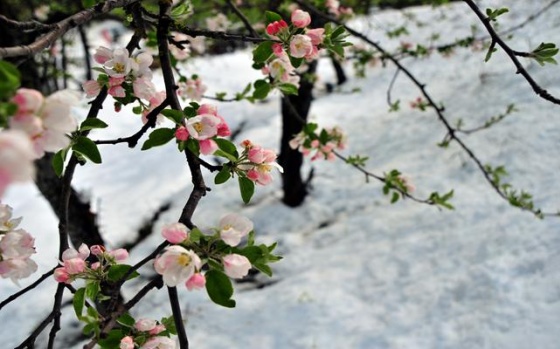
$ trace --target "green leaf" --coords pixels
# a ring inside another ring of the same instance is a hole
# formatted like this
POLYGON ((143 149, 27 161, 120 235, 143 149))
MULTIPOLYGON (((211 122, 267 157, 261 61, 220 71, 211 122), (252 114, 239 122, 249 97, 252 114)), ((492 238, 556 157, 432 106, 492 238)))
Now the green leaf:
POLYGON ((256 263, 259 259, 263 258, 264 256, 263 250, 258 246, 248 246, 244 248, 237 251, 237 253, 244 256, 248 258, 251 263, 252 264, 256 263))
POLYGON ((62 149, 56 153, 55 154, 52 159, 52 164, 55 174, 59 177, 61 177, 63 173, 64 169, 64 165, 66 157, 68 150, 67 148, 63 149, 62 149))
POLYGON ((79 129, 81 131, 85 131, 95 129, 105 128, 109 126, 103 121, 97 118, 88 118, 82 122, 79 129))
POLYGON ((85 288, 85 297, 88 299, 95 300, 100 290, 100 286, 98 282, 97 281, 93 281, 88 283, 85 288))
POLYGON ((193 228, 189 233, 189 241, 193 242, 194 243, 199 243, 201 239, 203 236, 202 232, 197 228, 193 228))
POLYGON ((96 0, 82 0, 82 4, 84 8, 89 8, 93 7, 96 3, 96 0))
POLYGON ((265 11, 266 23, 268 24, 273 22, 282 20, 283 18, 278 13, 270 11, 265 11))
POLYGON ((237 147, 230 141, 226 139, 220 138, 218 138, 214 140, 218 146, 218 148, 224 152, 233 156, 234 158, 229 160, 234 161, 238 159, 239 155, 237 149, 237 147))
POLYGON ((269 57, 273 54, 273 52, 272 48, 273 42, 269 41, 259 44, 253 51, 253 60, 257 63, 261 63, 266 62, 269 57))
POLYGON ((73 299, 73 307, 76 314, 79 319, 82 315, 83 309, 85 305, 85 288, 79 288, 75 293, 73 299))
POLYGON ((124 314, 120 316, 117 320, 117 322, 123 326, 131 328, 133 327, 136 321, 129 313, 124 313, 124 314))
POLYGON ((20 79, 21 75, 15 65, 4 60, 0 60, 0 98, 5 98, 7 97, 20 86, 20 79))
POLYGON ((183 112, 178 110, 169 109, 165 109, 160 113, 163 115, 174 122, 175 123, 182 126, 182 122, 185 116, 183 112))
POLYGON ((211 270, 205 273, 206 283, 206 289, 209 296, 212 301, 217 304, 225 307, 232 308, 236 305, 235 301, 231 298, 233 294, 233 287, 231 281, 223 272, 216 270, 211 270))
POLYGON ((175 130, 170 128, 160 128, 151 132, 148 139, 144 143, 141 150, 146 150, 156 146, 160 146, 165 144, 172 140, 175 136, 175 130))
POLYGON ((238 179, 241 196, 244 203, 249 203, 251 198, 254 194, 255 186, 254 182, 249 179, 248 178, 239 176, 238 179))
MULTIPOLYGON (((129 265, 121 264, 117 264, 115 265, 111 265, 108 272, 108 280, 115 282, 120 281, 128 272, 131 268, 131 266, 129 265)), ((140 275, 136 272, 133 272, 127 279, 128 280, 129 280, 140 275)))
POLYGON ((214 179, 214 183, 217 185, 224 183, 230 179, 231 177, 231 170, 229 166, 225 165, 222 168, 215 177, 214 179))
POLYGON ((254 86, 255 89, 253 93, 252 97, 256 99, 262 99, 266 98, 271 89, 271 87, 269 83, 262 79, 260 80, 255 81, 254 86))
POLYGON ((109 332, 105 338, 99 340, 98 343, 102 348, 112 349, 113 348, 118 348, 121 340, 125 335, 125 334, 122 330, 118 329, 114 329, 109 332))
POLYGON ((288 95, 297 95, 298 93, 298 89, 295 85, 287 83, 281 83, 283 84, 279 84, 278 87, 282 92, 288 95))
POLYGON ((88 138, 84 136, 80 136, 76 138, 75 144, 71 147, 74 151, 87 158, 93 162, 99 164, 102 162, 101 156, 97 146, 93 141, 88 138))
POLYGON ((262 272, 266 275, 270 277, 272 277, 272 270, 268 265, 261 263, 255 263, 257 264, 253 264, 253 267, 262 272))

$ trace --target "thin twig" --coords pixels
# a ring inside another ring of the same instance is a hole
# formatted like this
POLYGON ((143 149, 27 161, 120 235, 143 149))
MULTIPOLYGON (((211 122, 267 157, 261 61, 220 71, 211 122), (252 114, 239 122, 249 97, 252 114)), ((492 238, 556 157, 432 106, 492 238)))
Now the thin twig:
POLYGON ((253 27, 247 18, 231 0, 226 0, 226 1, 228 5, 233 11, 236 15, 243 23, 245 27, 253 37, 259 37, 259 35, 253 27))
POLYGON ((56 268, 52 268, 52 269, 45 273, 34 282, 28 286, 21 290, 8 297, 3 301, 0 304, 0 310, 6 305, 18 298, 22 295, 28 292, 36 287, 53 274, 56 268))

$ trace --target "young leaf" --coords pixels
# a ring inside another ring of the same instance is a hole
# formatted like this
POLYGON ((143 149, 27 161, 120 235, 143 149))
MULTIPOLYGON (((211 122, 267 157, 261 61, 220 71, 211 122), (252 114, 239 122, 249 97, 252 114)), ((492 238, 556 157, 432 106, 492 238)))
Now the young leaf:
MULTIPOLYGON (((131 267, 130 265, 121 264, 111 265, 108 272, 108 276, 107 276, 110 281, 116 282, 120 280, 127 274, 131 267)), ((140 275, 136 272, 134 272, 126 279, 129 280, 140 275)))
POLYGON ((267 24, 273 22, 282 20, 282 17, 277 13, 270 11, 265 11, 266 22, 267 24))
POLYGON ((224 183, 230 179, 231 177, 231 171, 229 166, 224 165, 222 168, 215 177, 214 182, 217 185, 224 183))
POLYGON ((239 176, 238 179, 241 196, 244 203, 249 203, 251 198, 254 194, 255 186, 254 182, 249 179, 248 178, 239 176))
POLYGON ((123 326, 131 328, 133 327, 136 321, 135 320, 129 313, 124 313, 124 314, 120 316, 117 320, 118 323, 123 326))
POLYGON ((181 125, 184 118, 185 117, 182 111, 170 109, 165 109, 161 111, 161 114, 171 120, 175 123, 179 125, 181 125))
POLYGON ((4 60, 0 60, 0 98, 5 98, 19 87, 20 83, 20 73, 15 65, 4 60))
POLYGON ((85 305, 85 288, 79 288, 75 293, 73 299, 73 307, 75 311, 77 317, 80 318, 82 315, 83 309, 85 305))
POLYGON ((218 138, 214 140, 218 146, 219 149, 228 154, 232 155, 235 158, 229 160, 236 161, 239 156, 237 149, 237 147, 230 141, 222 138, 218 138))
POLYGON ((273 53, 272 47, 273 43, 274 42, 267 41, 258 45, 253 51, 253 60, 257 63, 261 63, 266 62, 266 61, 273 53))
POLYGON ((223 272, 216 270, 211 270, 205 273, 206 283, 206 289, 209 296, 212 301, 217 304, 225 307, 232 308, 236 305, 235 301, 231 298, 233 294, 233 287, 230 280, 223 272))
POLYGON ((97 118, 86 118, 81 124, 79 130, 81 131, 85 131, 94 129, 105 128, 109 126, 103 121, 97 118))
POLYGON ((52 159, 52 164, 54 171, 57 176, 57 177, 61 177, 63 173, 64 169, 64 165, 68 149, 64 148, 66 149, 62 149, 56 153, 55 154, 52 159))
POLYGON ((168 128, 161 128, 157 129, 150 133, 149 138, 144 143, 141 150, 146 150, 156 146, 160 146, 165 144, 174 139, 175 133, 174 129, 168 128))
POLYGON ((102 161, 100 153, 97 146, 93 141, 88 138, 84 136, 80 136, 76 138, 75 144, 72 146, 72 150, 82 155, 90 160, 95 163, 100 164, 102 161))

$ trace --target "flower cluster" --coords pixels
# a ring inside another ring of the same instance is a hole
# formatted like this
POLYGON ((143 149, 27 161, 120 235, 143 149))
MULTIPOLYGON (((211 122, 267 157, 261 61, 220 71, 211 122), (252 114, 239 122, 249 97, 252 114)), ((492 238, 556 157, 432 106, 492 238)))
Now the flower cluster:
POLYGON ((417 97, 416 99, 410 102, 410 107, 413 109, 418 109, 421 111, 425 111, 429 105, 422 97, 417 97))
POLYGON ((309 124, 306 130, 304 130, 295 136, 289 143, 290 147, 293 149, 297 149, 306 156, 310 155, 312 161, 319 159, 325 159, 331 161, 335 160, 335 155, 332 151, 336 149, 341 150, 346 149, 346 136, 339 127, 327 128, 320 131, 318 135, 314 132, 318 125, 313 124, 309 124))
POLYGON ((350 17, 354 14, 352 8, 348 7, 341 6, 339 1, 337 0, 326 0, 325 4, 325 8, 326 6, 328 12, 337 18, 344 17, 350 17))
POLYGON ((166 336, 166 326, 162 323, 158 321, 150 319, 142 318, 135 322, 130 330, 130 334, 122 338, 119 345, 119 349, 133 349, 137 348, 142 349, 175 349, 176 345, 175 341, 166 336))
POLYGON ((270 173, 273 168, 277 168, 281 172, 283 171, 282 167, 275 161, 277 159, 277 155, 273 150, 265 149, 258 145, 253 144, 250 140, 246 140, 241 143, 244 149, 236 165, 236 169, 244 172, 247 178, 256 183, 262 185, 267 185, 272 181, 272 177, 270 173))
POLYGON ((12 218, 12 209, 9 205, 0 204, 0 276, 3 278, 10 278, 14 283, 18 284, 18 280, 29 276, 37 270, 37 265, 30 257, 35 253, 34 238, 26 231, 22 229, 16 229, 23 218, 12 218))
POLYGON ((97 69, 102 72, 95 80, 88 80, 81 85, 86 93, 86 97, 91 98, 98 95, 102 87, 107 87, 108 93, 119 101, 115 106, 117 111, 120 110, 120 103, 126 104, 130 98, 134 99, 139 98, 143 110, 149 110, 158 106, 152 103, 158 94, 152 80, 152 74, 150 67, 153 62, 153 56, 149 53, 143 52, 131 57, 125 48, 119 48, 112 50, 105 47, 99 47, 93 56, 94 60, 104 67, 97 69), (142 102, 142 100, 149 101, 149 106, 142 102))
POLYGON ((179 126, 175 132, 175 137, 180 141, 186 141, 190 138, 195 140, 199 143, 200 154, 207 155, 213 154, 219 147, 214 139, 217 137, 225 137, 231 134, 229 127, 222 116, 218 114, 216 106, 208 104, 201 104, 196 111, 196 115, 187 119, 184 126, 179 126))
POLYGON ((67 134, 77 129, 77 123, 71 112, 72 105, 76 105, 78 101, 77 97, 71 92, 67 90, 59 91, 45 98, 39 91, 31 89, 20 88, 11 101, 17 105, 17 113, 9 119, 9 127, 14 130, 23 131, 33 143, 35 158, 39 158, 43 156, 45 152, 54 152, 67 147, 70 143, 70 139, 67 134))
POLYGON ((62 267, 56 268, 54 272, 54 277, 57 282, 65 283, 69 284, 77 279, 96 280, 103 280, 107 279, 108 268, 113 265, 119 264, 128 258, 128 253, 124 248, 108 251, 102 245, 94 245, 89 247, 83 243, 78 249, 70 248, 63 252, 61 263, 62 267), (96 256, 97 261, 90 264, 87 260, 90 255, 96 256))
POLYGON ((178 87, 177 94, 183 99, 190 99, 196 101, 201 101, 203 94, 207 91, 207 86, 203 84, 201 80, 198 76, 194 75, 189 79, 184 80, 186 81, 178 81, 178 87))
POLYGON ((234 214, 228 214, 220 220, 218 227, 212 229, 214 236, 207 236, 213 244, 220 240, 224 247, 211 252, 205 249, 205 262, 194 250, 200 248, 201 231, 195 229, 197 236, 195 240, 190 234, 194 233, 181 223, 177 223, 166 225, 162 228, 162 236, 173 245, 168 247, 154 262, 155 271, 163 276, 163 280, 166 285, 172 287, 184 283, 188 290, 199 289, 205 287, 206 281, 205 275, 201 273, 202 267, 206 262, 206 260, 221 261, 221 267, 224 273, 231 278, 243 278, 251 268, 251 263, 247 257, 236 253, 231 253, 233 248, 239 245, 242 239, 253 230, 253 223, 245 217, 234 214))
POLYGON ((292 12, 291 17, 292 26, 290 26, 282 19, 269 23, 266 28, 266 32, 270 38, 282 41, 282 43, 274 43, 272 46, 273 55, 267 59, 267 63, 263 69, 263 73, 271 75, 274 80, 280 83, 284 83, 291 84, 297 87, 299 84, 299 77, 295 75, 295 69, 290 58, 303 59, 309 61, 317 58, 319 53, 319 49, 324 39, 324 28, 311 29, 307 28, 311 23, 311 18, 308 12, 297 9, 292 12))

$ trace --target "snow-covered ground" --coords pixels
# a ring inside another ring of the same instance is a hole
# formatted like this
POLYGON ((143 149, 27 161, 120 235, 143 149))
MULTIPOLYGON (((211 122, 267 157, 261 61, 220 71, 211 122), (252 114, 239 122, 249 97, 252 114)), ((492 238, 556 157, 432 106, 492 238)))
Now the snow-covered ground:
MULTIPOLYGON (((539 220, 510 206, 499 198, 464 152, 452 144, 447 150, 437 146, 446 132, 433 113, 407 107, 420 93, 401 73, 391 95, 401 101, 402 109, 389 114, 385 95, 395 67, 370 67, 366 79, 351 78, 342 90, 360 89, 358 93, 325 94, 319 91, 310 116, 322 126, 340 125, 350 137, 347 154, 369 155, 368 168, 379 174, 397 168, 412 179, 421 198, 434 191, 455 190, 454 211, 443 211, 408 200, 391 205, 377 182, 365 183, 363 175, 343 163, 316 162, 305 167, 315 167, 314 189, 302 207, 293 210, 280 204, 279 176, 270 187, 259 187, 251 205, 244 207, 233 182, 213 189, 195 212, 194 220, 199 226, 214 225, 222 215, 234 210, 253 219, 258 239, 265 242, 278 241, 283 260, 274 266, 273 283, 259 290, 249 284, 236 285, 237 308, 227 309, 214 305, 204 292, 179 291, 192 349, 244 348, 357 348, 370 349, 459 348, 558 349, 560 310, 560 235, 558 217, 539 220)), ((484 162, 507 167, 510 183, 535 195, 535 205, 552 212, 560 208, 560 189, 556 184, 560 145, 559 107, 538 99, 502 52, 497 52, 489 63, 483 63, 484 53, 460 48, 448 59, 437 55, 418 60, 406 59, 405 64, 423 82, 434 99, 445 104, 447 117, 453 122, 461 118, 467 128, 477 126, 515 102, 518 111, 493 128, 462 138, 484 162)), ((76 186, 90 196, 99 215, 99 223, 110 248, 135 239, 135 230, 165 202, 172 202, 171 209, 160 217, 153 235, 132 251, 132 263, 142 258, 163 240, 158 233, 160 225, 176 221, 191 187, 184 158, 171 144, 145 152, 122 145, 102 147, 103 165, 77 168, 76 186)), ((350 23, 387 47, 397 47, 401 41, 426 43, 434 32, 442 35, 441 44, 469 35, 472 24, 482 26, 463 2, 440 8, 421 7, 406 10, 426 26, 409 26, 409 35, 390 42, 381 31, 405 23, 401 11, 376 12, 369 20, 359 19, 350 23)), ((48 206, 32 185, 11 188, 3 202, 13 205, 16 216, 25 216, 21 226, 36 236, 38 275, 55 265, 58 246, 53 242, 58 224, 48 206)), ((247 121, 239 140, 248 138, 267 147, 278 148, 280 123, 278 96, 273 96, 265 103, 221 103, 218 110, 233 127, 247 121)), ((17 303, 8 305, 0 312, 2 348, 17 346, 50 310, 55 283, 52 279, 17 303)), ((212 91, 239 91, 260 73, 250 70, 250 50, 195 60, 185 68, 199 75, 212 91)), ((560 9, 559 5, 515 34, 509 42, 519 51, 534 49, 540 42, 560 42, 560 9)), ((499 18, 502 29, 521 22, 548 1, 480 1, 481 8, 508 6, 511 12, 499 18)), ((108 138, 132 134, 141 124, 137 117, 125 112, 113 115, 110 102, 101 115, 112 126, 93 137, 108 138)), ((133 312, 137 315, 159 318, 171 314, 165 290, 151 293, 133 312)), ((553 95, 560 95, 559 68, 523 61, 529 72, 553 95)), ((335 79, 329 62, 320 63, 321 83, 335 79)), ((4 280, 0 292, 1 299, 20 289, 4 280)), ((70 307, 65 308, 64 323, 77 329, 70 307)), ((129 297, 142 285, 135 282, 124 291, 129 297)), ((154 272, 145 267, 142 271, 148 275, 154 272)), ((23 287, 35 278, 22 281, 23 287)))

